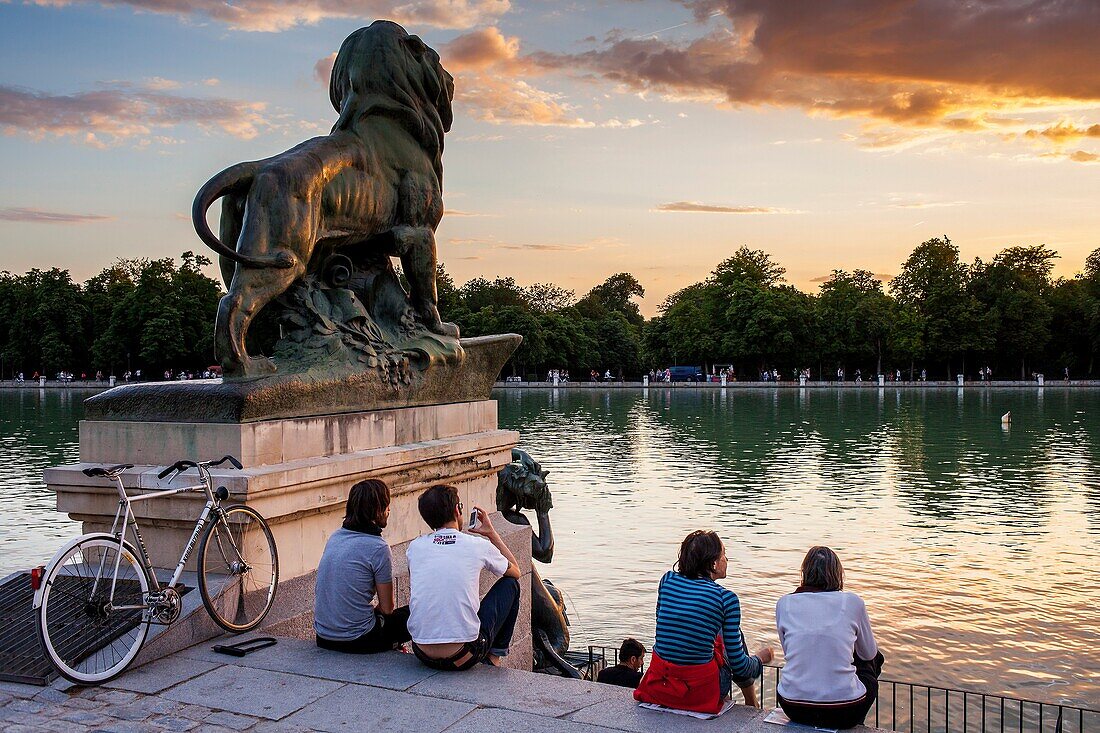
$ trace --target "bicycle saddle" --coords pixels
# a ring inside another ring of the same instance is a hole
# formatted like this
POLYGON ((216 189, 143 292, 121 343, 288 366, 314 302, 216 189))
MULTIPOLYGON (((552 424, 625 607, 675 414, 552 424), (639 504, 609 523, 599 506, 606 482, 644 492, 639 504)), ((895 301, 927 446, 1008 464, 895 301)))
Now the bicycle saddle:
POLYGON ((82 471, 86 476, 93 477, 112 476, 116 475, 122 471, 128 469, 133 468, 135 464, 120 464, 108 468, 96 467, 84 469, 82 471))

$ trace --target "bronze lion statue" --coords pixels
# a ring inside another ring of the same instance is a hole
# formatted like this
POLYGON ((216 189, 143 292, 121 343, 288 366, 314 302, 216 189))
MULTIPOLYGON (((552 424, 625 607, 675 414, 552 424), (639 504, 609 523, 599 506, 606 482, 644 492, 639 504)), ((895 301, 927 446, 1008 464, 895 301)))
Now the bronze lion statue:
POLYGON ((221 256, 221 268, 229 292, 220 300, 215 330, 215 351, 226 376, 254 376, 276 371, 270 359, 249 357, 244 343, 250 323, 265 306, 286 292, 293 283, 338 249, 367 246, 382 254, 399 257, 409 284, 409 301, 416 316, 431 333, 458 338, 458 327, 441 321, 437 306, 435 230, 443 216, 442 183, 443 139, 452 122, 453 77, 443 68, 437 53, 394 22, 378 21, 349 35, 337 55, 330 79, 330 98, 339 116, 329 135, 310 139, 272 158, 235 164, 214 176, 197 193, 192 210, 193 225, 202 241, 221 256), (206 224, 206 211, 219 198, 223 199, 219 237, 206 224))

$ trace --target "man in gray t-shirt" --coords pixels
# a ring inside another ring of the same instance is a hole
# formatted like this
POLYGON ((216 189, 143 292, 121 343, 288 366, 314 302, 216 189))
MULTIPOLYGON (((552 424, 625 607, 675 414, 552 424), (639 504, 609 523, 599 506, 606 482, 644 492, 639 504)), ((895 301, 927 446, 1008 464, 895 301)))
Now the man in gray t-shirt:
POLYGON ((392 562, 390 549, 381 535, 389 516, 389 490, 382 481, 371 479, 356 484, 350 491, 343 526, 329 538, 317 570, 314 623, 318 647, 357 653, 371 653, 391 649, 410 638, 407 631, 408 607, 395 609, 392 581, 392 562))

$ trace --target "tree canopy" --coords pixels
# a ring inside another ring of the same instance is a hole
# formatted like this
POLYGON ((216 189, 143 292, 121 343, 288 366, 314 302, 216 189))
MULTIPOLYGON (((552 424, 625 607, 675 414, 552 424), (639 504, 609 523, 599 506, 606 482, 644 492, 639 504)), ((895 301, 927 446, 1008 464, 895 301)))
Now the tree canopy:
MULTIPOLYGON (((866 270, 834 270, 811 295, 784 282, 785 269, 766 252, 741 246, 700 281, 669 295, 652 319, 643 318, 637 301, 646 294, 636 276, 616 272, 582 296, 552 283, 519 284, 511 277, 475 278, 459 286, 440 264, 437 275, 440 312, 467 336, 515 332, 525 340, 503 371, 507 374, 544 377, 549 369, 569 370, 573 379, 585 379, 591 370, 634 379, 649 369, 675 365, 731 366, 740 379, 755 379, 764 370, 778 369, 785 379, 806 368, 816 377, 860 369, 868 375, 899 370, 911 377, 922 369, 940 379, 990 366, 999 378, 1025 377, 1034 370, 1096 378, 1100 341, 1100 248, 1088 255, 1077 277, 1053 279, 1055 252, 1044 245, 1009 245, 989 261, 961 262, 958 247, 945 236, 918 244, 888 284, 866 270)), ((210 260, 186 251, 179 260, 120 260, 80 285, 64 269, 32 270, 20 276, 0 271, 0 371, 6 379, 19 372, 53 374, 60 371, 117 374, 135 368, 157 376, 165 369, 200 370, 214 362, 212 332, 221 287, 201 272, 210 260)), ((278 335, 274 328, 263 337, 272 342, 278 335)))

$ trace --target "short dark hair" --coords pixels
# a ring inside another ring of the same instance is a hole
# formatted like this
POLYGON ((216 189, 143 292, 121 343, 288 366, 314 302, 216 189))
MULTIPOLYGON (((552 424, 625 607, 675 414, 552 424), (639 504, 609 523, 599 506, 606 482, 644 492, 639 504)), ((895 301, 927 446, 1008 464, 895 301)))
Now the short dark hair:
POLYGON ((682 542, 677 565, 678 572, 685 577, 692 579, 709 578, 710 573, 722 552, 723 546, 721 540, 715 532, 708 530, 697 530, 690 533, 682 542))
POLYGON ((623 641, 618 653, 618 662, 624 662, 633 657, 644 657, 646 650, 644 646, 640 642, 633 638, 627 638, 623 641))
POLYGON ((363 531, 373 528, 380 528, 384 526, 382 520, 384 513, 390 502, 390 492, 388 486, 382 481, 378 479, 367 479, 354 484, 349 492, 343 524, 343 528, 355 531, 363 531))
POLYGON ((436 530, 454 519, 456 509, 460 503, 458 491, 454 486, 442 484, 430 486, 418 499, 418 508, 421 516, 431 529, 436 530))
POLYGON ((840 559, 833 550, 824 546, 813 546, 807 553, 802 563, 801 569, 803 585, 816 588, 820 588, 826 591, 839 591, 843 589, 844 572, 840 559))

